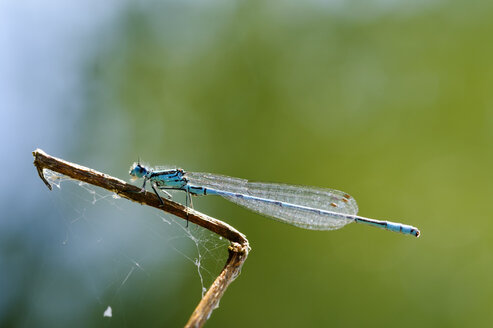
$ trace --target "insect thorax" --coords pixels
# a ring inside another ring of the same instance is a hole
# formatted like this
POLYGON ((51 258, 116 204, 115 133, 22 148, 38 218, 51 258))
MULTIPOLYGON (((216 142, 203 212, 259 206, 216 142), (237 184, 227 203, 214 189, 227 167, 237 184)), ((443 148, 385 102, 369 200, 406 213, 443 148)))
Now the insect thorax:
POLYGON ((183 187, 187 184, 187 180, 184 176, 185 172, 180 169, 175 169, 171 170, 159 171, 151 173, 150 179, 159 187, 165 187, 176 188, 178 189, 183 187))

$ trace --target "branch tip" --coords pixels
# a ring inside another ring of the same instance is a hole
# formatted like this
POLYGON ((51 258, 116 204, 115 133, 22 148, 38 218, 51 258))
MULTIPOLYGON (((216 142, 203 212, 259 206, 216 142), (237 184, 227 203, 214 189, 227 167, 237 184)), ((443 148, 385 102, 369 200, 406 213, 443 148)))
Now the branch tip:
POLYGON ((36 166, 38 174, 49 190, 52 190, 52 188, 51 184, 47 181, 44 175, 44 172, 42 167, 38 160, 38 154, 43 153, 45 153, 40 149, 39 148, 32 152, 32 153, 34 157, 34 165, 36 166))

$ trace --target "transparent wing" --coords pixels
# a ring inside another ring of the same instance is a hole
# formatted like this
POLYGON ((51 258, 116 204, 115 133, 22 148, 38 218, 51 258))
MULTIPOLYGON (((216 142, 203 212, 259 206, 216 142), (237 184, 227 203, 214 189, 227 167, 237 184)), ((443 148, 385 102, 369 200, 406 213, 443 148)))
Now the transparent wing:
POLYGON ((204 187, 216 190, 242 194, 300 206, 303 208, 284 207, 277 204, 254 199, 223 195, 223 197, 237 204, 264 215, 289 224, 304 228, 316 230, 328 230, 337 229, 353 221, 342 217, 308 210, 306 208, 323 210, 343 214, 356 215, 358 210, 356 200, 344 192, 332 189, 280 184, 252 182, 242 179, 207 173, 187 172, 186 177, 191 185, 204 187))
POLYGON ((168 165, 166 166, 154 166, 152 167, 154 172, 159 171, 170 170, 179 168, 176 166, 168 165))

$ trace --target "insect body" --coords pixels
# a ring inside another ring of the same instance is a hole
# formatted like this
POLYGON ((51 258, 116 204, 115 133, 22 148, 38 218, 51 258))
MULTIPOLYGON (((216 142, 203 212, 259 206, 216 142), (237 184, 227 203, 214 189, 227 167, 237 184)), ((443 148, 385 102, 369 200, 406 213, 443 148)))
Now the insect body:
POLYGON ((419 237, 420 233, 419 229, 405 224, 383 221, 357 216, 358 208, 355 200, 348 194, 334 189, 310 187, 268 183, 251 182, 247 180, 208 173, 186 172, 181 169, 153 170, 134 162, 130 172, 131 177, 145 179, 141 190, 145 190, 146 181, 150 181, 152 188, 162 202, 156 187, 171 197, 167 190, 181 190, 187 192, 187 205, 191 195, 219 195, 233 202, 270 218, 302 228, 314 230, 331 230, 338 229, 351 222, 359 223, 419 237))

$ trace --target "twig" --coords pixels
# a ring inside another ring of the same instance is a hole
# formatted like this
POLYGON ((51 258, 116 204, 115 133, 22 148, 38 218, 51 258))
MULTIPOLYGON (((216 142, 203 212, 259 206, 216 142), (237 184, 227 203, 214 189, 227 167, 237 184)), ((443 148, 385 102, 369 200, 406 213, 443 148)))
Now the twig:
POLYGON ((243 245, 233 242, 229 247, 229 256, 225 266, 222 271, 213 283, 194 311, 185 327, 202 327, 208 319, 213 310, 218 307, 219 302, 230 283, 240 274, 241 268, 248 255, 249 249, 249 245, 243 245))
POLYGON ((62 160, 49 155, 37 148, 33 153, 35 165, 40 177, 51 191, 51 186, 44 176, 44 169, 60 173, 76 180, 82 181, 108 190, 120 196, 133 201, 156 208, 201 226, 231 241, 229 248, 229 256, 225 266, 202 299, 190 317, 186 327, 202 327, 218 304, 228 286, 239 274, 250 249, 248 241, 244 235, 226 223, 164 198, 162 206, 156 194, 145 191, 141 193, 139 188, 124 181, 92 169, 62 160))

